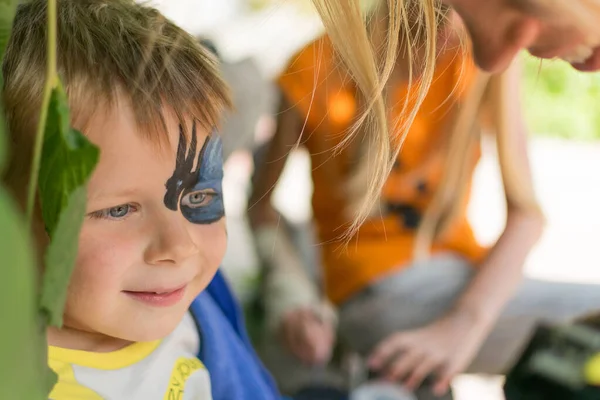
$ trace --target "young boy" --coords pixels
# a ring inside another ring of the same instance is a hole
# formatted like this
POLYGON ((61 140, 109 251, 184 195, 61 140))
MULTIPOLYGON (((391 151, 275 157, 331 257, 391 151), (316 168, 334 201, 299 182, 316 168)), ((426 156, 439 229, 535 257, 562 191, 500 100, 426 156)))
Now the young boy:
MULTIPOLYGON (((69 99, 73 127, 83 132, 102 151, 99 163, 89 183, 86 217, 80 235, 76 266, 69 285, 63 328, 48 328, 49 364, 60 378, 49 397, 54 400, 77 399, 274 399, 279 395, 248 344, 241 320, 228 318, 237 315, 236 304, 220 274, 213 280, 225 251, 226 237, 222 191, 222 160, 220 139, 212 132, 228 102, 226 87, 216 73, 215 59, 190 36, 153 9, 136 4, 133 0, 58 0, 58 69, 69 99)), ((18 199, 25 199, 26 184, 45 77, 46 0, 34 0, 20 5, 3 65, 4 80, 3 99, 13 145, 13 155, 6 179, 18 199)), ((39 206, 33 230, 42 248, 47 242, 39 206)))

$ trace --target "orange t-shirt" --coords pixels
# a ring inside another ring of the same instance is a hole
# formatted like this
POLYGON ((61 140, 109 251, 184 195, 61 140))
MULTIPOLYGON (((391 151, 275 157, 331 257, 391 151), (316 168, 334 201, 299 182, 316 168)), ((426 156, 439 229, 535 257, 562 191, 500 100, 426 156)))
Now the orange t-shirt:
MULTIPOLYGON (((373 282, 403 267, 411 261, 416 231, 419 220, 434 194, 443 171, 449 127, 451 123, 453 106, 473 80, 475 68, 458 49, 444 53, 439 58, 433 82, 404 143, 397 162, 382 191, 382 216, 368 220, 347 247, 340 246, 339 237, 349 222, 344 211, 348 201, 336 180, 345 179, 350 176, 354 152, 350 150, 334 153, 334 148, 342 139, 353 122, 357 112, 356 90, 334 56, 331 42, 324 36, 303 49, 292 61, 278 81, 280 88, 290 104, 295 107, 307 122, 301 139, 311 156, 314 189, 312 203, 318 237, 322 246, 322 259, 326 293, 332 301, 339 304, 373 282)), ((467 218, 467 200, 444 236, 435 242, 433 251, 452 251, 460 254, 476 264, 485 256, 485 249, 477 243, 467 218)), ((410 93, 405 82, 391 92, 392 105, 389 111, 393 119, 401 115, 405 99, 410 93)), ((471 174, 480 155, 478 148, 473 155, 471 174)))

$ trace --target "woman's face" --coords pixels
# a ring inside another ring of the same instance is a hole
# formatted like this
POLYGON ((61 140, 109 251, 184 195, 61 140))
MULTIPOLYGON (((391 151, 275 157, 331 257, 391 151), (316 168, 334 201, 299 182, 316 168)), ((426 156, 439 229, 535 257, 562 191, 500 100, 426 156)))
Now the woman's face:
POLYGON ((562 58, 571 62, 575 68, 584 71, 594 71, 600 69, 600 36, 595 32, 584 32, 581 23, 570 14, 564 12, 564 8, 555 6, 561 1, 570 2, 575 0, 441 0, 454 8, 464 22, 472 39, 475 59, 478 65, 486 71, 495 72, 505 69, 520 49, 527 49, 532 55, 542 58, 562 58))

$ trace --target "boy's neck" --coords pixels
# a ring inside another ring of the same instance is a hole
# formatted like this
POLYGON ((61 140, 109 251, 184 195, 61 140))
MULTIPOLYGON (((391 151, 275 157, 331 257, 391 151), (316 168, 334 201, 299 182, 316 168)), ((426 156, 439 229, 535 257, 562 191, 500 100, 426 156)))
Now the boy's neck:
POLYGON ((47 327, 47 335, 48 345, 68 349, 103 353, 115 351, 123 348, 133 343, 129 341, 96 333, 83 331, 65 326, 61 328, 51 327, 47 327))

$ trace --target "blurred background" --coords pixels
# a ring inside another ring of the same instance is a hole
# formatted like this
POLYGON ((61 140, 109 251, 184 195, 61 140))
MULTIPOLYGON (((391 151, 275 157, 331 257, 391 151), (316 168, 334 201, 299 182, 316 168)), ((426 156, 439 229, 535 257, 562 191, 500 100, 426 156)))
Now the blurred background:
MULTIPOLYGON (((226 121, 223 130, 227 156, 225 182, 226 203, 230 244, 224 263, 224 268, 242 301, 249 301, 257 287, 258 262, 254 252, 245 218, 246 200, 252 168, 252 148, 266 139, 273 128, 274 90, 271 82, 283 69, 294 53, 322 33, 322 27, 307 0, 156 0, 151 2, 169 17, 195 35, 212 41, 224 62, 224 75, 230 83, 239 115, 226 121)), ((579 74, 561 61, 539 61, 524 55, 525 62, 523 92, 523 104, 531 136, 530 146, 531 162, 537 191, 548 218, 547 231, 527 262, 527 274, 540 278, 563 281, 600 282, 600 246, 598 242, 600 221, 600 74, 579 74)), ((503 228, 503 195, 493 144, 484 142, 484 156, 475 175, 475 190, 470 207, 470 216, 474 222, 477 236, 483 243, 492 243, 503 228)), ((289 161, 282 181, 276 189, 275 206, 294 223, 310 219, 310 165, 308 157, 303 151, 296 151, 289 161)), ((458 400, 500 399, 499 379, 464 376, 457 380, 455 387, 458 400)))

